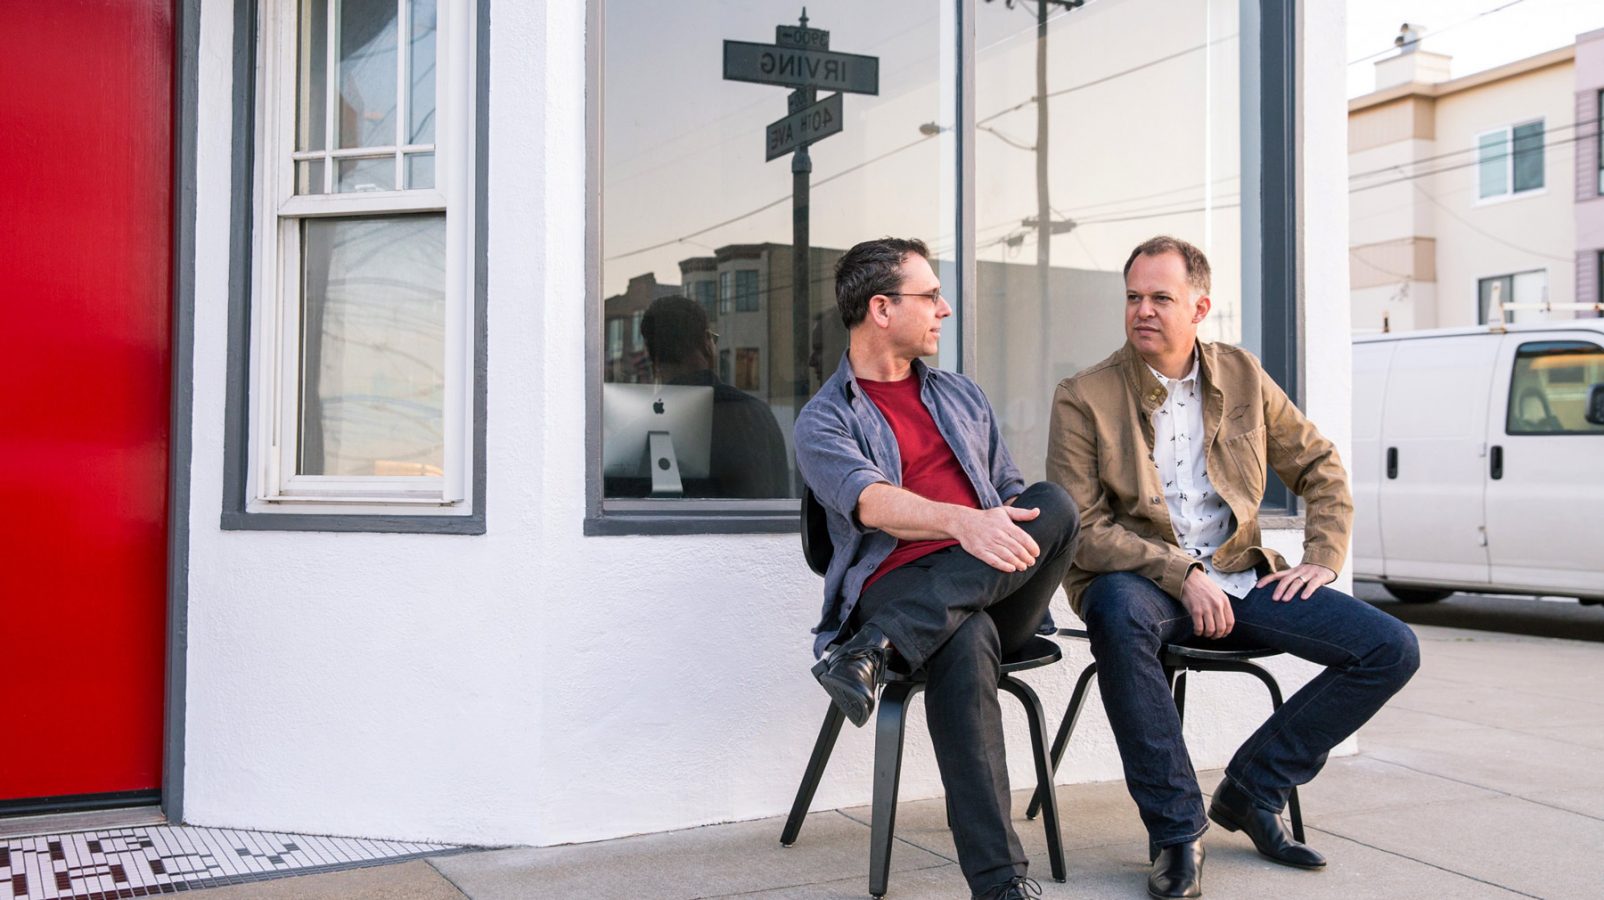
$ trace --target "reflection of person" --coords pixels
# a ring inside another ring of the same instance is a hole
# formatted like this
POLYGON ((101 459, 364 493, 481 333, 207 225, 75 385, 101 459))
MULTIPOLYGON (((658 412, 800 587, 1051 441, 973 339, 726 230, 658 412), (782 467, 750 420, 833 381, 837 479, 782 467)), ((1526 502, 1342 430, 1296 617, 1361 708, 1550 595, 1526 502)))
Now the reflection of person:
POLYGON ((1155 897, 1199 897, 1205 810, 1158 655, 1163 643, 1200 641, 1205 646, 1266 646, 1328 666, 1274 714, 1238 749, 1212 799, 1207 817, 1231 831, 1244 830, 1262 855, 1282 864, 1314 869, 1326 864, 1321 854, 1292 839, 1279 816, 1292 788, 1315 777, 1331 748, 1351 734, 1408 680, 1419 664, 1415 636, 1397 620, 1329 587, 1346 557, 1353 507, 1339 455, 1248 353, 1233 346, 1197 341, 1198 327, 1211 309, 1209 264, 1201 252, 1183 241, 1160 236, 1137 247, 1126 264, 1125 346, 1104 361, 1060 383, 1054 396, 1047 465, 1049 477, 1067 488, 1083 512, 1083 540, 1065 582, 1073 607, 1086 621, 1106 709, 1122 756, 1127 783, 1148 831, 1154 862, 1147 889, 1155 897), (1302 564, 1293 566, 1262 544, 1257 518, 1268 464, 1308 504, 1302 564))
POLYGON ((791 496, 786 448, 781 432, 770 408, 759 399, 720 380, 713 370, 717 356, 706 313, 701 305, 683 296, 669 296, 656 299, 647 309, 639 326, 658 381, 665 384, 712 386, 714 393, 709 485, 687 484, 687 495, 738 498, 778 498, 791 496))
POLYGON ((1000 659, 1032 637, 1070 561, 1077 528, 1076 512, 1065 491, 1047 482, 1026 487, 1003 442, 992 409, 977 385, 965 376, 928 367, 919 358, 936 352, 943 321, 953 313, 929 264, 923 242, 888 238, 859 244, 837 261, 837 303, 849 333, 848 348, 835 372, 800 413, 795 430, 799 468, 825 510, 834 553, 826 575, 825 604, 815 643, 816 654, 849 630, 856 632, 832 654, 818 678, 848 718, 861 727, 873 711, 878 674, 892 659, 927 673, 926 717, 948 803, 960 866, 975 896, 1023 899, 1027 861, 1010 821, 1010 798, 997 687, 1000 659))

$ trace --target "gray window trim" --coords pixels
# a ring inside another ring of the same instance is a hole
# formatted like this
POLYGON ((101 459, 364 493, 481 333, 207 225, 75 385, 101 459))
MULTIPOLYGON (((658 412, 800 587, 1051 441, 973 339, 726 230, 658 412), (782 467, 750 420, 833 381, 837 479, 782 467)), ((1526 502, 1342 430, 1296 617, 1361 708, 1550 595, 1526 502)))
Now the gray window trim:
MULTIPOLYGON (((1255 220, 1244 210, 1244 228, 1257 223, 1260 248, 1256 272, 1243 274, 1246 287, 1256 275, 1261 286, 1259 315, 1245 324, 1244 341, 1259 353, 1266 370, 1301 407, 1302 334, 1298 331, 1303 296, 1298 276, 1296 128, 1296 5, 1269 0, 1243 0, 1244 35, 1257 25, 1257 73, 1250 73, 1252 48, 1244 48, 1243 84, 1256 76, 1259 92, 1243 109, 1258 109, 1257 122, 1243 122, 1245 155, 1258 167, 1262 201, 1255 220)), ((602 286, 601 281, 601 151, 603 139, 600 87, 604 82, 603 26, 606 0, 591 0, 587 5, 587 74, 586 267, 587 301, 585 305, 586 496, 585 535, 756 533, 795 532, 799 526, 794 501, 785 501, 783 511, 770 501, 604 503, 600 471, 601 435, 602 286)), ((975 42, 971 27, 978 0, 948 0, 956 6, 958 72, 956 173, 959 193, 955 229, 964 248, 974 247, 975 169, 965 138, 974 131, 975 42)), ((1277 523, 1301 528, 1298 500, 1271 472, 1262 511, 1277 523)), ((958 358, 965 370, 974 371, 976 316, 960 309, 958 358)), ((965 253, 959 254, 957 278, 967 299, 975 296, 976 270, 965 253)))
MULTIPOLYGON (((1258 147, 1260 183, 1260 277, 1259 356, 1266 371, 1298 406, 1304 406, 1300 314, 1304 299, 1298 266, 1300 228, 1298 219, 1299 173, 1296 159, 1297 139, 1297 41, 1296 4, 1262 0, 1259 5, 1258 76, 1260 105, 1258 147)), ((1268 474, 1261 514, 1278 518, 1299 517, 1299 501, 1271 470, 1268 474)))
POLYGON ((196 156, 200 27, 200 0, 184 0, 176 6, 174 27, 173 142, 173 169, 171 383, 169 420, 167 578, 161 799, 162 812, 171 822, 183 821, 187 692, 187 639, 190 471, 192 459, 195 280, 196 156))
POLYGON ((473 510, 468 516, 249 513, 247 510, 247 476, 249 461, 249 390, 252 221, 254 213, 253 173, 255 140, 256 53, 259 0, 235 0, 233 123, 229 295, 222 530, 471 534, 486 532, 487 290, 489 67, 490 0, 477 0, 476 46, 475 211, 473 376, 474 446, 472 457, 473 510))

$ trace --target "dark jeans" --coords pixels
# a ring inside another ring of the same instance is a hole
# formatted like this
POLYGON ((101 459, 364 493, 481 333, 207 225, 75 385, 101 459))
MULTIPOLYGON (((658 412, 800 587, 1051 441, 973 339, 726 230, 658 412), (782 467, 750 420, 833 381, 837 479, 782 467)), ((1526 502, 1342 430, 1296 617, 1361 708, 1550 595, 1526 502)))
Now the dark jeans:
POLYGON ((1226 768, 1226 776, 1263 808, 1279 814, 1292 788, 1310 781, 1321 770, 1330 749, 1354 732, 1409 680, 1419 666, 1416 635, 1405 624, 1337 590, 1321 587, 1311 599, 1273 602, 1273 583, 1232 602, 1236 625, 1227 637, 1216 642, 1193 638, 1192 620, 1181 604, 1144 576, 1116 572, 1096 578, 1085 591, 1082 608, 1097 665, 1101 694, 1122 758, 1127 784, 1154 846, 1163 847, 1195 839, 1207 826, 1200 790, 1182 738, 1180 722, 1159 657, 1164 643, 1182 643, 1223 649, 1252 646, 1277 649, 1328 667, 1290 698, 1246 740, 1226 768))
POLYGON ((1035 633, 1071 561, 1078 528, 1078 513, 1072 500, 1060 486, 1044 482, 1030 486, 1015 502, 1016 507, 1041 509, 1036 520, 1018 523, 1038 544, 1042 555, 1024 572, 1006 573, 987 565, 958 547, 950 547, 900 566, 881 577, 861 596, 855 618, 881 628, 910 668, 926 670, 926 717, 939 770, 945 787, 958 860, 974 894, 1026 871, 1027 861, 1011 823, 1009 786, 997 686, 1002 658, 1023 646, 1035 633))

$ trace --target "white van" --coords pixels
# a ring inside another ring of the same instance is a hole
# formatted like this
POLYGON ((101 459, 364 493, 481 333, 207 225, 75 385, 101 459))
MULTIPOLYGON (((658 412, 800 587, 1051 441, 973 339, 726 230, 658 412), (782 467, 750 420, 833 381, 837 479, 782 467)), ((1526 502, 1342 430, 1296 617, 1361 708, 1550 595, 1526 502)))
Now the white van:
POLYGON ((1435 602, 1458 590, 1576 597, 1586 603, 1604 603, 1604 319, 1362 336, 1354 340, 1354 577, 1379 581, 1398 599, 1410 602, 1435 602))

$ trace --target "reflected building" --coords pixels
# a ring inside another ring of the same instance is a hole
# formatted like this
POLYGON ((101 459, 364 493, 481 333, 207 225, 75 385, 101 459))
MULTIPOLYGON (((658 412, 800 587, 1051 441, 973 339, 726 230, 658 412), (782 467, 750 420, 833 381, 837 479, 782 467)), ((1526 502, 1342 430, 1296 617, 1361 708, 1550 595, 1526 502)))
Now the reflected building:
POLYGON ((604 299, 603 381, 619 383, 648 383, 652 377, 640 326, 646 310, 655 299, 682 293, 680 285, 658 283, 653 272, 631 277, 624 292, 604 299))
POLYGON ((712 256, 686 258, 678 263, 686 295, 703 304, 719 337, 719 371, 721 378, 738 388, 769 399, 777 406, 799 408, 794 399, 810 397, 821 383, 819 357, 828 360, 822 371, 827 378, 846 345, 845 330, 835 312, 834 267, 845 250, 818 246, 810 249, 810 278, 806 338, 799 364, 794 297, 793 245, 769 242, 754 244, 732 244, 718 248, 712 256))
MULTIPOLYGON (((792 290, 792 245, 771 242, 722 246, 711 255, 679 260, 681 286, 660 284, 652 273, 631 277, 627 291, 606 299, 608 381, 651 381, 639 330, 639 318, 654 298, 678 291, 702 305, 718 338, 718 374, 723 381, 768 403, 789 441, 799 396, 805 402, 834 371, 847 347, 847 333, 835 306, 833 271, 844 249, 813 247, 805 351, 799 370, 792 290)), ((1040 274, 1036 264, 981 260, 978 264, 975 336, 979 368, 973 373, 997 409, 1007 442, 1027 477, 1041 478, 1051 394, 1058 381, 1104 358, 1119 346, 1123 332, 1123 277, 1121 271, 1051 267, 1048 299, 1039 299, 1040 274)), ((952 260, 932 260, 938 272, 956 272, 952 260)), ((957 342, 956 330, 946 340, 957 342)))

